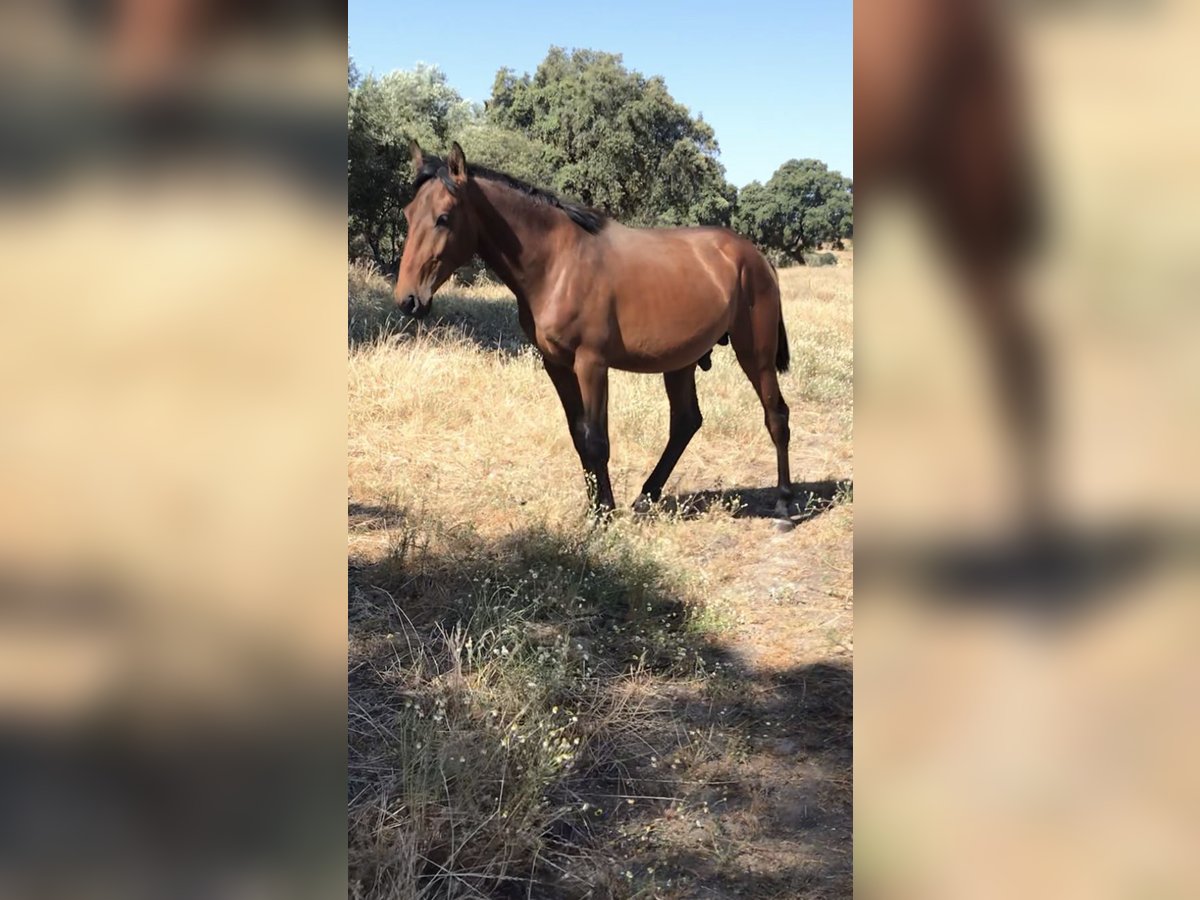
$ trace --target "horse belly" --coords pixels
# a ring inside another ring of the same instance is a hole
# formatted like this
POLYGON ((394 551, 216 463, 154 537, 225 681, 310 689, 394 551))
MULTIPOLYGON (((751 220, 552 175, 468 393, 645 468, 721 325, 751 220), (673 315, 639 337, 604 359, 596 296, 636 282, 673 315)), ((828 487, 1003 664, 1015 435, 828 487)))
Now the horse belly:
POLYGON ((651 310, 620 319, 620 350, 610 364, 615 368, 634 372, 653 373, 674 371, 696 363, 730 328, 731 308, 729 303, 711 304, 665 309, 655 316, 651 310))
POLYGON ((736 255, 726 246, 731 236, 725 232, 697 229, 674 232, 634 231, 622 232, 629 240, 620 259, 613 261, 614 276, 611 282, 610 365, 615 368, 646 373, 674 371, 696 363, 731 327, 738 286, 736 255))

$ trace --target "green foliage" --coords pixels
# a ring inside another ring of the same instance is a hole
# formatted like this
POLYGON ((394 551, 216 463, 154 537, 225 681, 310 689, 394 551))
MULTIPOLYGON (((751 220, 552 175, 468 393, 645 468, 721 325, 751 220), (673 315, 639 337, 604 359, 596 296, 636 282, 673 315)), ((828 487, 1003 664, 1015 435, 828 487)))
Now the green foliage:
POLYGON ((808 253, 804 254, 804 263, 809 266, 813 267, 832 266, 837 265, 837 258, 833 253, 827 252, 821 252, 819 253, 808 253))
POLYGON ((369 256, 384 269, 398 258, 403 231, 403 207, 411 198, 411 172, 408 141, 415 138, 426 148, 445 148, 452 136, 481 114, 447 84, 445 75, 438 68, 419 65, 415 70, 392 72, 380 78, 369 74, 350 90, 348 116, 348 201, 351 256, 369 256))
POLYGON ((724 169, 716 159, 719 149, 712 128, 671 97, 663 80, 626 69, 619 55, 587 50, 568 51, 554 47, 533 75, 518 76, 506 68, 497 73, 487 111, 489 120, 540 145, 553 178, 552 187, 604 211, 629 224, 728 224, 736 191, 724 178, 724 169))
POLYGON ((753 182, 740 192, 733 220, 734 228, 765 249, 787 254, 798 261, 804 260, 804 254, 824 243, 836 243, 853 235, 853 197, 851 181, 818 160, 789 160, 765 183, 753 182))
POLYGON ((456 134, 455 138, 466 150, 470 162, 505 172, 517 178, 538 186, 550 186, 554 184, 554 172, 546 146, 518 132, 507 129, 483 118, 479 118, 464 125, 456 134))
POLYGON ((444 153, 454 139, 462 144, 470 160, 594 206, 629 225, 728 225, 754 240, 778 265, 803 261, 805 253, 852 235, 852 189, 850 181, 817 160, 793 160, 783 165, 765 185, 754 181, 740 193, 726 180, 713 127, 672 98, 661 76, 648 77, 625 67, 619 54, 552 48, 533 74, 518 75, 507 68, 497 72, 490 100, 484 106, 465 101, 437 67, 418 65, 414 70, 362 76, 351 58, 348 62, 348 227, 351 258, 369 259, 383 272, 391 270, 399 259, 405 228, 402 209, 411 199, 410 139, 415 139, 429 152, 444 153))

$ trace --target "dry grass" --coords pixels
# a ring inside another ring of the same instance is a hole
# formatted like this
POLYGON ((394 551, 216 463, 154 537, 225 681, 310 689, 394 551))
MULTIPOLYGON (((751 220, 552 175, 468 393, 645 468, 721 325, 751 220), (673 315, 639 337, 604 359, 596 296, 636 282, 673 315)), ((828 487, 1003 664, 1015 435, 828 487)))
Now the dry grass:
MULTIPOLYGON (((349 322, 351 891, 362 897, 694 897, 735 888, 744 896, 838 896, 849 884, 849 711, 851 503, 845 481, 851 477, 852 341, 850 256, 842 254, 838 266, 780 272, 794 369, 780 380, 792 408, 792 463, 812 515, 787 534, 756 514, 770 506, 775 460, 758 402, 727 347, 715 348, 713 370, 697 374, 704 423, 667 486, 663 511, 649 522, 622 515, 606 529, 594 530, 586 520, 584 483, 555 393, 517 325, 514 302, 502 287, 481 286, 438 294, 433 316, 418 328, 393 316, 387 284, 364 269, 351 268, 349 322)), ((667 405, 660 378, 614 373, 610 395, 611 474, 618 501, 629 504, 666 443, 667 405)))

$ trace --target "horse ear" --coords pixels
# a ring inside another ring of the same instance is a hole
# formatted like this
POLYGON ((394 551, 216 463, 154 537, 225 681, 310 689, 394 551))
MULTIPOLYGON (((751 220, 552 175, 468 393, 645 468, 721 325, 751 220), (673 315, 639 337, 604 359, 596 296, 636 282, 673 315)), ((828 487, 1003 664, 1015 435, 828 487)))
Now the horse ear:
POLYGON ((419 173, 424 163, 424 159, 423 152, 415 139, 410 139, 409 148, 413 166, 414 175, 419 173))
POLYGON ((450 175, 456 183, 460 184, 465 183, 468 173, 465 155, 460 145, 456 141, 453 142, 451 150, 447 160, 447 166, 450 175))

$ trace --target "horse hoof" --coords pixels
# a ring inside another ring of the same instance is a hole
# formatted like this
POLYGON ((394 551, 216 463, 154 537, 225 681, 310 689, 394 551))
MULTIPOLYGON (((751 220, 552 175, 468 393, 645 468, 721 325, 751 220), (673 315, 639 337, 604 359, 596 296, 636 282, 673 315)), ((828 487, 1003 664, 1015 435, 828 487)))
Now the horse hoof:
POLYGON ((635 515, 640 518, 649 517, 654 511, 655 501, 645 494, 641 494, 633 504, 632 509, 635 515))
POLYGON ((603 507, 593 507, 590 511, 589 517, 594 525, 602 527, 610 524, 614 517, 614 508, 605 506, 603 507))
POLYGON ((773 522, 774 528, 777 532, 784 533, 794 530, 796 526, 795 522, 788 518, 777 518, 772 520, 773 522))

